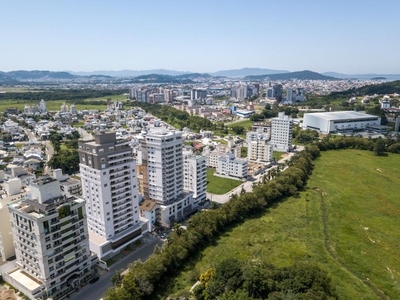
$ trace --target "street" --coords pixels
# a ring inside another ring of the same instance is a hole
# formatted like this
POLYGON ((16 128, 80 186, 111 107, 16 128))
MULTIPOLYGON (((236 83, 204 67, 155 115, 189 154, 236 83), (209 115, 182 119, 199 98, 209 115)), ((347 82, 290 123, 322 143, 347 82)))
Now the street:
POLYGON ((77 129, 79 133, 80 134, 83 141, 92 140, 94 139, 92 134, 88 133, 87 131, 80 127, 77 129))
POLYGON ((98 281, 92 284, 88 284, 85 286, 79 289, 79 291, 72 294, 69 298, 75 300, 80 300, 84 299, 91 300, 97 300, 101 299, 108 288, 112 287, 111 277, 115 275, 115 271, 119 270, 123 270, 127 269, 128 265, 133 262, 140 260, 145 261, 153 252, 156 244, 161 247, 163 243, 162 239, 156 238, 147 244, 141 247, 129 255, 125 257, 111 266, 108 271, 102 272, 98 281))

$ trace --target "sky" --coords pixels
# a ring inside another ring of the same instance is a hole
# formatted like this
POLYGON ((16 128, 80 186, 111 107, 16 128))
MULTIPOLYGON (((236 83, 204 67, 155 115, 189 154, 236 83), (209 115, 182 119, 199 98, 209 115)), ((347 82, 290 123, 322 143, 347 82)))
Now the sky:
POLYGON ((321 73, 331 71, 348 74, 378 73, 383 74, 400 74, 400 41, 399 37, 400 23, 400 0, 278 0, 118 0, 112 1, 92 0, 0 0, 0 71, 25 70, 77 71, 166 69, 179 71, 206 72, 252 67, 291 71, 310 70, 321 73))

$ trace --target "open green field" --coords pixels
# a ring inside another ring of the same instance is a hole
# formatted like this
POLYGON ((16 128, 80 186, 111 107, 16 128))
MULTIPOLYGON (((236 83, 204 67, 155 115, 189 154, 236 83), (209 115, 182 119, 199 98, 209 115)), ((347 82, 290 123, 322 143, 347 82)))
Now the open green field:
POLYGON ((227 125, 228 127, 241 126, 245 128, 247 132, 248 131, 252 129, 251 128, 254 122, 248 119, 241 121, 232 123, 232 124, 227 125))
POLYGON ((325 96, 309 96, 309 98, 307 101, 299 103, 300 106, 313 106, 311 107, 329 105, 336 109, 337 110, 353 110, 353 107, 358 105, 362 105, 366 107, 366 108, 370 108, 375 106, 375 104, 372 100, 369 104, 362 104, 361 101, 364 97, 357 97, 357 103, 353 105, 345 106, 342 105, 343 102, 347 102, 351 97, 343 98, 329 98, 325 96))
POLYGON ((273 158, 277 161, 278 161, 282 158, 285 153, 286 152, 273 151, 273 158))
POLYGON ((220 194, 224 194, 237 187, 238 186, 243 183, 242 181, 233 179, 214 176, 215 169, 209 168, 207 170, 207 192, 220 195, 220 194))
POLYGON ((169 288, 168 295, 182 295, 193 285, 197 276, 209 267, 226 258, 236 258, 240 260, 266 260, 279 267, 290 265, 297 261, 316 261, 323 269, 327 270, 332 278, 339 299, 400 299, 400 256, 398 252, 400 245, 400 204, 398 189, 400 182, 400 174, 397 169, 400 164, 400 155, 390 155, 386 157, 373 156, 372 152, 353 150, 336 151, 322 152, 322 156, 318 159, 307 189, 297 197, 292 197, 276 205, 259 218, 249 220, 222 235, 215 244, 206 248, 199 256, 200 260, 191 262, 169 288))

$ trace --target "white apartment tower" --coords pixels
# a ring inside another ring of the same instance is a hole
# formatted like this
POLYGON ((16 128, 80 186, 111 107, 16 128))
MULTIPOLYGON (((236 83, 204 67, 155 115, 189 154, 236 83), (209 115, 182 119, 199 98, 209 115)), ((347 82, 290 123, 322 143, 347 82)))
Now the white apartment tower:
POLYGON ((88 281, 92 275, 92 262, 89 247, 85 205, 85 201, 74 196, 66 197, 61 195, 59 181, 49 176, 44 176, 34 181, 31 185, 31 198, 9 204, 9 211, 16 255, 16 264, 18 268, 8 271, 5 275, 5 279, 14 285, 31 299, 46 298, 59 299, 74 291, 76 287, 88 281))
POLYGON ((169 131, 164 127, 152 127, 148 133, 146 133, 140 141, 141 146, 138 152, 138 161, 141 165, 143 184, 143 195, 144 201, 151 201, 157 203, 153 208, 158 222, 164 226, 168 226, 172 223, 183 219, 192 212, 193 208, 192 204, 193 200, 192 198, 193 192, 184 192, 182 145, 183 147, 182 134, 180 131, 169 131))
POLYGON ((87 203, 88 222, 90 243, 90 249, 102 259, 107 259, 120 252, 124 247, 141 237, 141 229, 142 223, 139 219, 137 178, 136 173, 136 165, 132 155, 132 150, 127 140, 117 140, 115 132, 105 131, 94 133, 95 140, 82 142, 79 143, 80 170, 82 185, 82 194, 87 203))
POLYGON ((278 117, 272 118, 271 133, 271 143, 276 151, 286 152, 291 150, 292 146, 292 134, 293 122, 290 116, 286 116, 284 112, 279 112, 278 117))
POLYGON ((183 193, 183 161, 182 148, 183 144, 181 131, 167 131, 165 127, 155 127, 141 139, 141 160, 143 168, 143 192, 145 198, 154 200, 161 204, 168 204, 173 202, 183 193))
POLYGON ((193 192, 193 208, 197 208, 198 205, 204 200, 206 200, 206 188, 207 184, 206 171, 206 160, 205 156, 193 155, 191 151, 184 154, 184 188, 185 190, 193 192))
POLYGON ((40 112, 47 112, 46 104, 44 99, 41 99, 39 106, 40 112))

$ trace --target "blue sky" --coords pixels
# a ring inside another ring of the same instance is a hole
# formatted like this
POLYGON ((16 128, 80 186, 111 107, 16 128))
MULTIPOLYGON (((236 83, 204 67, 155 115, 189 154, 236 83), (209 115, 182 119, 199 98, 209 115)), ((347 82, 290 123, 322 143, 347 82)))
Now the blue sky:
POLYGON ((77 0, 0 0, 0 71, 7 71, 23 69, 87 71, 104 70, 144 70, 160 68, 183 71, 206 72, 247 67, 255 67, 295 71, 308 69, 318 72, 334 71, 348 74, 365 73, 400 73, 400 41, 399 37, 400 21, 400 1, 396 0, 279 0, 242 0, 136 0, 95 1, 77 0))

